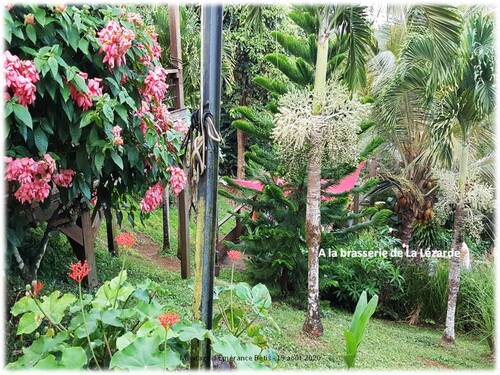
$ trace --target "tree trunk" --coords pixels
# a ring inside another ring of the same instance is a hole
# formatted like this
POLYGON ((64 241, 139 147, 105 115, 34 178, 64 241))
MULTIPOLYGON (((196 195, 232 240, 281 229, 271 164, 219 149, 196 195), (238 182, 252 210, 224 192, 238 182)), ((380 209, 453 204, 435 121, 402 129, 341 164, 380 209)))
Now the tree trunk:
MULTIPOLYGON (((307 170, 307 191, 306 214, 306 226, 305 230, 306 238, 306 243, 308 250, 308 301, 307 314, 303 327, 303 331, 315 336, 321 336, 323 333, 323 327, 320 318, 319 289, 319 261, 318 256, 321 239, 320 188, 322 149, 316 146, 320 144, 322 135, 320 130, 316 128, 312 133, 309 145, 311 145, 308 157, 307 170)), ((312 110, 313 115, 319 115, 322 111, 322 105, 326 89, 326 80, 328 53, 328 20, 324 19, 320 27, 320 32, 318 36, 318 42, 312 110)))
POLYGON ((245 175, 245 160, 244 156, 245 150, 245 134, 239 129, 237 129, 237 178, 240 179, 244 179, 245 175))
POLYGON ((448 288, 448 298, 446 319, 444 332, 442 338, 442 342, 450 344, 455 343, 455 318, 457 298, 459 290, 460 280, 460 254, 462 239, 462 226, 465 191, 465 186, 468 173, 468 145, 462 141, 461 148, 461 156, 460 160, 458 188, 459 192, 458 202, 455 211, 452 245, 453 253, 449 263, 448 288), (458 256, 454 255, 458 250, 458 256))
MULTIPOLYGON (((321 237, 320 194, 321 158, 321 154, 316 148, 312 148, 310 152, 307 169, 307 196, 306 219, 306 243, 308 250, 308 303, 306 320, 303 326, 303 330, 308 333, 315 336, 321 336, 323 333, 323 327, 320 318, 319 293, 319 261, 318 256, 321 237)), ((319 133, 314 137, 321 137, 319 133)))
POLYGON ((456 306, 460 281, 460 255, 454 255, 456 251, 460 254, 461 244, 461 233, 462 211, 462 207, 456 207, 455 213, 454 230, 452 244, 452 249, 454 253, 449 262, 448 289, 448 295, 447 310, 444 333, 441 339, 446 343, 454 343, 455 339, 455 320, 456 306))
POLYGON ((403 220, 401 224, 400 234, 400 238, 402 246, 406 249, 409 248, 409 243, 411 238, 413 225, 414 225, 415 219, 414 215, 412 216, 403 217, 403 220))
MULTIPOLYGON (((237 128, 237 179, 244 179, 245 175, 245 159, 244 157, 246 136, 244 132, 237 128)), ((245 106, 247 101, 246 98, 247 94, 245 90, 244 90, 240 99, 240 105, 245 106)), ((245 84, 246 86, 246 79, 245 84)))

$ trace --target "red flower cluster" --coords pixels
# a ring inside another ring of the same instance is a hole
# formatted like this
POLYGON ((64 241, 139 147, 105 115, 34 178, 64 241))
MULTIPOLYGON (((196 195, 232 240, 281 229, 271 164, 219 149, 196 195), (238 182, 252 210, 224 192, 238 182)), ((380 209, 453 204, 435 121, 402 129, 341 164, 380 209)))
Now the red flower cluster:
POLYGON ((41 290, 43 289, 44 285, 42 282, 35 280, 32 283, 32 293, 34 296, 38 296, 41 290))
POLYGON ((14 159, 16 158, 5 157, 4 159, 7 164, 6 169, 6 177, 7 181, 15 181, 19 182, 20 186, 14 194, 15 198, 22 203, 43 202, 49 195, 51 187, 48 183, 52 180, 58 186, 69 187, 71 183, 74 172, 69 169, 60 171, 60 173, 55 173, 56 169, 56 164, 54 160, 49 154, 45 154, 43 159, 37 162, 32 159, 27 157, 14 159))
POLYGON ((175 195, 179 194, 184 188, 186 183, 186 177, 184 172, 181 168, 177 167, 169 167, 168 170, 171 174, 170 178, 169 183, 172 187, 173 191, 175 195))
POLYGON ((69 277, 79 283, 87 276, 90 270, 90 269, 86 260, 83 262, 71 263, 70 266, 70 271, 68 274, 69 277))
POLYGON ((68 169, 63 169, 65 170, 60 170, 60 172, 56 174, 54 174, 53 179, 54 183, 59 186, 64 187, 69 187, 71 184, 73 177, 75 174, 74 170, 68 169))
POLYGON ((78 72, 79 76, 86 81, 88 92, 86 93, 78 90, 73 84, 69 83, 68 86, 70 91, 71 97, 76 104, 85 112, 93 106, 93 97, 98 97, 102 96, 103 92, 101 87, 102 79, 98 78, 88 79, 88 74, 84 72, 78 72))
POLYGON ((174 122, 173 126, 174 130, 179 132, 185 135, 189 130, 189 128, 184 121, 180 120, 178 120, 174 122))
POLYGON ((147 190, 143 198, 140 203, 141 210, 143 213, 150 212, 160 207, 163 202, 163 188, 159 182, 158 182, 147 190))
POLYGON ((168 88, 168 84, 166 82, 167 72, 163 67, 159 66, 155 66, 154 69, 150 70, 147 75, 144 81, 144 87, 141 92, 145 99, 154 100, 158 103, 162 102, 166 94, 168 88))
MULTIPOLYGON (((36 98, 36 88, 35 83, 39 81, 39 75, 33 62, 29 60, 20 60, 18 56, 13 55, 8 51, 4 51, 4 68, 6 83, 6 85, 12 95, 17 97, 18 103, 25 106, 32 104, 36 98)), ((10 93, 5 93, 7 97, 10 93)), ((7 100, 11 98, 6 97, 7 100)))
POLYGON ((120 246, 132 248, 135 244, 136 240, 134 236, 130 233, 126 232, 123 232, 118 235, 115 238, 116 243, 120 246))
POLYGON ((101 47, 98 53, 100 54, 105 53, 105 56, 103 62, 108 64, 110 70, 120 66, 126 63, 125 55, 132 46, 132 42, 135 38, 135 33, 131 30, 124 28, 116 21, 110 20, 106 26, 97 33, 99 43, 101 47))
POLYGON ((174 324, 181 320, 178 314, 171 312, 167 312, 157 317, 163 327, 167 329, 171 328, 174 324))
POLYGON ((231 250, 229 251, 228 251, 227 255, 231 262, 235 262, 239 261, 242 257, 242 253, 236 250, 231 250))

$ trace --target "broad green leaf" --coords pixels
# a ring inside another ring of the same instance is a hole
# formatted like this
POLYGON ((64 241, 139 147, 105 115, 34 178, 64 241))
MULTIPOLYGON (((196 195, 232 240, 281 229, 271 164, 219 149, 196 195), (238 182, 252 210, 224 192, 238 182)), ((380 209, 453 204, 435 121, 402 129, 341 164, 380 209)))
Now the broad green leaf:
POLYGON ((82 37, 79 42, 78 44, 78 48, 86 55, 90 52, 88 50, 89 44, 89 42, 84 38, 86 37, 82 37))
POLYGON ((37 39, 36 32, 36 31, 33 25, 29 24, 26 27, 26 33, 29 39, 35 44, 37 39))
POLYGON ((268 290, 265 285, 261 284, 256 284, 252 289, 252 294, 255 306, 260 309, 268 309, 272 306, 271 297, 268 290))
POLYGON ((121 351, 127 346, 135 340, 136 336, 135 334, 129 331, 130 332, 127 332, 121 336, 117 338, 116 343, 116 348, 120 351, 121 351))
POLYGON ((58 63, 55 57, 51 56, 52 57, 49 57, 47 62, 49 66, 53 77, 56 78, 58 75, 58 63))
POLYGON ((107 103, 103 105, 103 113, 110 123, 113 123, 114 121, 114 114, 113 110, 109 104, 107 103))
POLYGON ((12 308, 11 307, 11 312, 13 316, 17 316, 20 314, 27 312, 35 312, 39 311, 38 307, 37 307, 35 302, 32 297, 28 296, 24 296, 16 302, 12 308))
POLYGON ((114 150, 111 154, 112 159, 117 166, 121 169, 123 169, 123 161, 120 155, 115 151, 114 150))
POLYGON ((80 369, 84 367, 88 363, 88 359, 84 349, 80 347, 70 347, 68 348, 63 348, 62 353, 61 364, 64 369, 80 369))
POLYGON ((45 154, 47 150, 48 146, 48 140, 47 136, 40 126, 35 129, 33 133, 35 144, 40 154, 45 154))
POLYGON ((101 170, 103 166, 105 157, 103 153, 102 152, 98 152, 94 154, 94 165, 97 171, 101 174, 101 170))
POLYGON ((31 129, 33 128, 31 115, 29 111, 25 106, 15 103, 13 103, 13 108, 16 119, 18 120, 31 129))
POLYGON ((80 122, 80 128, 82 128, 88 125, 94 121, 95 112, 93 111, 86 111, 82 116, 80 122))
POLYGON ((59 367, 54 355, 50 354, 49 355, 38 362, 34 367, 36 369, 42 370, 41 369, 45 370, 58 369, 59 367))
POLYGON ((124 348, 123 350, 115 352, 111 359, 110 366, 109 364, 110 369, 116 368, 121 369, 140 369, 142 370, 150 368, 157 369, 163 368, 164 362, 164 356, 159 350, 160 339, 152 337, 140 337, 124 348))
POLYGON ((208 331, 205 327, 203 323, 198 321, 193 321, 190 325, 186 325, 181 323, 174 324, 174 328, 179 334, 179 339, 182 341, 190 341, 194 338, 197 338, 199 340, 203 340, 205 337, 208 331))
POLYGON ((17 331, 17 335, 33 333, 40 325, 43 319, 43 315, 40 313, 32 312, 28 312, 23 315, 19 321, 17 331))
POLYGON ((75 296, 71 293, 67 293, 61 296, 61 292, 57 290, 47 296, 43 296, 42 299, 41 307, 45 313, 50 318, 53 323, 59 324, 64 316, 65 310, 77 300, 75 296))

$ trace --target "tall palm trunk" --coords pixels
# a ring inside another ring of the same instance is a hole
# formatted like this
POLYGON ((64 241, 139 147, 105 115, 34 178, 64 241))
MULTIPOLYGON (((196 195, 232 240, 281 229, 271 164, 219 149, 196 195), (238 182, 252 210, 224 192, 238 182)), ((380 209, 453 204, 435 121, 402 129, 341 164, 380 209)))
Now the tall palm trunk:
POLYGON ((462 150, 459 171, 459 199, 455 211, 452 247, 453 253, 449 263, 448 288, 448 298, 445 328, 442 338, 443 342, 448 343, 454 343, 455 339, 455 320, 456 306, 460 282, 460 255, 462 240, 462 225, 464 204, 465 186, 468 164, 468 147, 466 143, 462 141, 462 150))
MULTIPOLYGON (((307 172, 306 233, 306 243, 308 250, 308 302, 307 315, 303 327, 303 331, 315 336, 321 336, 323 333, 323 327, 320 319, 319 292, 319 261, 318 257, 321 238, 320 191, 321 166, 322 152, 320 145, 322 135, 319 129, 312 134, 310 141, 311 148, 308 155, 307 172)), ((328 53, 328 33, 324 32, 320 32, 318 40, 317 57, 313 98, 313 107, 312 111, 313 115, 317 115, 321 114, 322 108, 322 104, 326 88, 326 73, 328 53)))

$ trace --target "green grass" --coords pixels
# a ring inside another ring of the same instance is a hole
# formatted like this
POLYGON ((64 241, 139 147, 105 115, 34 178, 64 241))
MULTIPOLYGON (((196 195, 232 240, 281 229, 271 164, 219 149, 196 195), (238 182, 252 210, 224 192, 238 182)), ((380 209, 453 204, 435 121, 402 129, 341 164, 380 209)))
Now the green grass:
MULTIPOLYGON (((442 330, 410 326, 406 324, 373 318, 369 323, 365 338, 360 347, 356 364, 358 368, 369 369, 406 369, 410 370, 429 368, 476 369, 493 369, 487 344, 459 333, 455 347, 443 347, 439 345, 442 330)), ((283 301, 274 301, 271 315, 280 327, 280 332, 269 337, 271 344, 280 357, 278 368, 285 369, 345 369, 343 360, 344 344, 343 331, 350 324, 351 313, 330 308, 325 301, 322 306, 322 320, 324 327, 324 335, 316 341, 301 334, 305 312, 283 301)), ((100 281, 110 279, 117 275, 124 259, 130 283, 138 283, 147 278, 157 282, 163 287, 158 296, 159 301, 166 305, 166 309, 179 313, 183 319, 191 320, 192 316, 191 306, 193 293, 191 287, 192 279, 184 280, 180 278, 180 270, 176 272, 168 271, 155 264, 135 250, 122 251, 118 257, 113 256, 106 250, 105 229, 100 228, 96 248, 96 260, 100 281)), ((40 278, 46 285, 44 292, 47 293, 56 288, 76 292, 75 285, 68 280, 66 273, 70 262, 74 261, 70 248, 63 236, 57 236, 51 240, 47 254, 40 270, 40 278)), ((125 225, 124 230, 132 230, 149 235, 161 248, 161 212, 156 212, 146 220, 145 226, 139 225, 133 229, 125 225)), ((23 282, 12 274, 9 278, 9 291, 11 296, 23 288, 23 282)), ((10 334, 6 354, 10 356, 13 349, 19 349, 20 343, 10 334)), ((177 217, 175 209, 171 209, 173 249, 175 245, 177 217)), ((226 201, 222 201, 219 208, 220 216, 225 216, 225 211, 232 208, 226 201)), ((229 280, 230 269, 222 269, 219 279, 229 280)), ((236 281, 246 280, 246 275, 242 272, 235 272, 236 281)), ((229 222, 223 230, 227 231, 232 228, 229 222)), ((194 231, 195 225, 191 222, 191 230, 194 231)))

